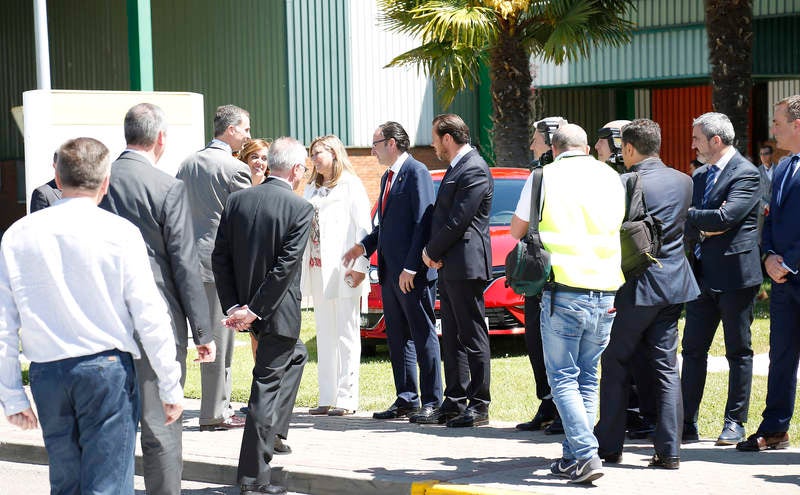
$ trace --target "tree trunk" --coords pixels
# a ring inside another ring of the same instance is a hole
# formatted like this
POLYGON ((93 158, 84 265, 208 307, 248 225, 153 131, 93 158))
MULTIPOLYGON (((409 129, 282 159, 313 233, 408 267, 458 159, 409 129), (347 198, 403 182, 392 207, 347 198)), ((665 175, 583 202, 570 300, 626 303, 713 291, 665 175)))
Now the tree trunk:
POLYGON ((736 136, 735 146, 743 155, 749 155, 748 138, 749 107, 752 84, 752 0, 705 0, 706 27, 708 35, 709 59, 712 70, 711 76, 713 89, 712 102, 715 111, 726 114, 732 122, 736 136))
POLYGON ((499 37, 496 46, 490 51, 490 67, 491 91, 493 106, 493 128, 492 132, 494 145, 495 165, 509 167, 526 167, 531 159, 529 151, 529 131, 531 86, 532 82, 529 64, 529 57, 519 39, 501 26, 499 37))

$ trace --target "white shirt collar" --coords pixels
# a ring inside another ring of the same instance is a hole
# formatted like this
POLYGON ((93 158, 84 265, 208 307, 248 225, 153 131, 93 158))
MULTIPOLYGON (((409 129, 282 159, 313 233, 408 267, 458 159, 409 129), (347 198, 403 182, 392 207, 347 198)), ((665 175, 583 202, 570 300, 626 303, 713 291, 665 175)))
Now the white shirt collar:
POLYGON ((408 159, 409 155, 407 152, 403 152, 397 159, 394 163, 390 168, 394 175, 397 175, 402 167, 403 163, 408 159))
POLYGON ((565 158, 573 156, 587 156, 583 151, 579 150, 567 150, 558 155, 553 161, 557 161, 563 158, 565 158))
POLYGON ((143 152, 142 151, 128 148, 126 148, 124 152, 136 153, 137 154, 145 159, 151 166, 155 166, 155 164, 148 155, 143 152))
POLYGON ((735 147, 729 146, 727 150, 718 161, 718 162, 713 165, 716 165, 720 172, 726 167, 731 158, 735 155, 736 151, 735 147))
POLYGON ((470 152, 473 148, 468 144, 464 144, 459 150, 455 157, 451 161, 449 167, 455 167, 461 159, 465 155, 470 152))
POLYGON ((231 146, 227 143, 223 141, 216 138, 212 138, 211 144, 215 144, 217 147, 221 147, 233 155, 233 151, 231 146))

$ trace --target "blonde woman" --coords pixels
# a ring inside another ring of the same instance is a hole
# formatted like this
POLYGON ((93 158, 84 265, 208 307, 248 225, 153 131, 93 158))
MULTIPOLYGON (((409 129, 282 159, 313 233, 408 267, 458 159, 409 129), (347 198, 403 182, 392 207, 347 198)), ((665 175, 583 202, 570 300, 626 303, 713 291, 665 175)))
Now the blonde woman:
POLYGON ((359 392, 360 339, 359 329, 360 297, 368 294, 370 284, 361 284, 369 267, 369 261, 361 256, 351 268, 343 266, 341 259, 345 252, 370 231, 370 205, 364 186, 354 172, 342 143, 336 136, 329 135, 314 139, 310 147, 311 159, 313 166, 310 180, 304 191, 304 197, 312 203, 315 213, 303 262, 303 294, 312 296, 315 315, 317 339, 319 393, 319 404, 309 413, 340 416, 354 413, 358 406, 359 392))
POLYGON ((263 139, 252 139, 245 144, 238 156, 239 160, 247 164, 250 169, 251 175, 252 186, 261 184, 269 174, 267 159, 268 151, 271 143, 263 139))

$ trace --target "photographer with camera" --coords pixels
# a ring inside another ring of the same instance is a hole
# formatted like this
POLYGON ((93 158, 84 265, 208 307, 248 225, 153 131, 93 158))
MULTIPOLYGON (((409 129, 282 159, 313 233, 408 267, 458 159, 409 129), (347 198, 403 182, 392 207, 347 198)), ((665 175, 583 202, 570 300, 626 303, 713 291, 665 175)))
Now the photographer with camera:
MULTIPOLYGON (((557 410, 552 398, 550 387, 548 383, 543 356, 540 326, 540 296, 525 297, 525 340, 529 358, 533 371, 537 397, 541 402, 536 414, 532 420, 518 424, 516 428, 523 431, 533 431, 544 430, 546 434, 563 434, 563 427, 557 410)), ((533 168, 544 166, 553 161, 553 155, 551 145, 552 134, 561 126, 567 124, 567 120, 560 117, 548 117, 535 123, 535 130, 531 144, 530 149, 534 154, 533 168)))

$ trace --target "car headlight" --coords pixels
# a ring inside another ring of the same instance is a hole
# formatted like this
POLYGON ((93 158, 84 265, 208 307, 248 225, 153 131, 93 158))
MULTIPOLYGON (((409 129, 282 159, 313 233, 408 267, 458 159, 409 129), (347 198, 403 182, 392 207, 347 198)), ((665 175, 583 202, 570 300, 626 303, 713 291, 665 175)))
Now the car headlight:
POLYGON ((369 282, 373 284, 377 284, 379 280, 378 275, 378 271, 377 267, 370 266, 368 273, 368 276, 369 282))

